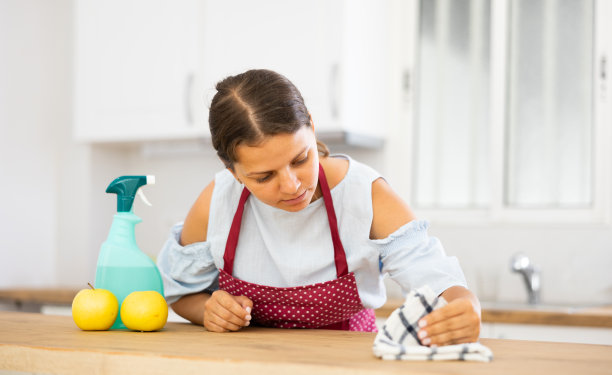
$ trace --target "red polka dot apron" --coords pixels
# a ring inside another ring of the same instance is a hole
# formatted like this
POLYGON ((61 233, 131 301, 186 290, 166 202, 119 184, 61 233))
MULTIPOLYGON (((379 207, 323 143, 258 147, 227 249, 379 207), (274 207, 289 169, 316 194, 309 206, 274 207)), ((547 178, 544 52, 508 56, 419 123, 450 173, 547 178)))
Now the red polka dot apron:
POLYGON ((275 287, 255 284, 238 279, 232 276, 235 255, 245 203, 250 193, 245 187, 243 191, 229 233, 224 256, 224 268, 219 270, 219 285, 221 289, 233 295, 244 295, 253 301, 252 322, 262 326, 282 328, 313 328, 376 332, 374 310, 364 308, 359 296, 354 273, 349 272, 345 253, 338 232, 337 221, 329 187, 322 167, 319 164, 319 179, 331 231, 337 275, 337 279, 305 286, 289 287, 275 287))

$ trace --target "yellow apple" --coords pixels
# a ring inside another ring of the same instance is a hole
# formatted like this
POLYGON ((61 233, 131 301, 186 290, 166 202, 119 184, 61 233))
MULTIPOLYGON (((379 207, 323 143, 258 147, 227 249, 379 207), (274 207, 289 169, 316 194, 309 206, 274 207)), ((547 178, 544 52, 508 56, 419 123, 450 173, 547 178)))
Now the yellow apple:
POLYGON ((72 316, 74 321, 79 328, 86 331, 95 330, 107 330, 112 326, 116 319, 118 313, 119 307, 117 299, 113 293, 105 289, 96 289, 89 283, 90 289, 84 289, 78 292, 74 298, 72 304, 72 316))
POLYGON ((168 315, 168 306, 163 296, 158 291, 136 291, 129 294, 124 300, 121 306, 120 315, 123 322, 127 328, 137 331, 155 331, 160 330, 165 326, 168 315))

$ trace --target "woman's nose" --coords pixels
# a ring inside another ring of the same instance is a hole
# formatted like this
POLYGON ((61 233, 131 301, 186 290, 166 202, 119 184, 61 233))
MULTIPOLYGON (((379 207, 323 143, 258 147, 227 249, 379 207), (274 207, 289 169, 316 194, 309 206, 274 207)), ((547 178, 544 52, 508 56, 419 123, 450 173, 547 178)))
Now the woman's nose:
POLYGON ((290 194, 295 194, 298 190, 301 184, 296 174, 291 172, 287 172, 282 174, 280 180, 280 189, 281 193, 290 194))

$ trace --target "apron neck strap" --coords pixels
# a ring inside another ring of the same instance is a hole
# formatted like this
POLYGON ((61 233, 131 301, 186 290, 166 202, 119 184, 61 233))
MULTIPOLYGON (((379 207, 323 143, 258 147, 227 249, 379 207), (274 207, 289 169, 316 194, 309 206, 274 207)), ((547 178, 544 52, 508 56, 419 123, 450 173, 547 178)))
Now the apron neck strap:
MULTIPOLYGON (((339 234, 336 216, 328 183, 322 166, 319 163, 319 182, 326 210, 334 248, 334 256, 337 274, 338 278, 348 274, 348 267, 345 252, 339 234)), ((234 218, 229 232, 224 255, 224 271, 231 275, 233 274, 233 266, 239 235, 240 229, 245 203, 250 194, 249 190, 245 187, 242 192, 234 218)))
POLYGON ((319 181, 327 213, 334 249, 334 256, 337 274, 337 277, 341 277, 348 274, 348 269, 345 252, 339 235, 337 220, 329 186, 322 166, 319 163, 319 181))
POLYGON ((251 192, 245 187, 242 192, 235 215, 232 222, 226 243, 224 255, 224 265, 223 269, 231 276, 233 273, 233 266, 239 235, 245 203, 251 192))

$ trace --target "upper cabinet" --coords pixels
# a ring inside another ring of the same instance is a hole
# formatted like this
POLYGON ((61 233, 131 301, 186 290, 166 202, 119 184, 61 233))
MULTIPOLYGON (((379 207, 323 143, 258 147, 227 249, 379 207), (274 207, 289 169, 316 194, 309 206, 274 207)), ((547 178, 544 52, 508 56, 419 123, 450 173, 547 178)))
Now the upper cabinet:
POLYGON ((93 142, 193 138, 208 136, 208 106, 215 92, 215 84, 224 77, 255 68, 273 69, 289 78, 300 90, 311 113, 318 133, 357 134, 366 136, 349 138, 369 141, 367 137, 382 138, 384 133, 386 93, 387 35, 386 20, 389 11, 375 0, 317 0, 309 1, 287 0, 250 1, 246 0, 182 0, 174 2, 142 0, 104 1, 76 0, 76 98, 75 135, 77 139, 93 142))
POLYGON ((107 0, 103 1, 77 0, 75 4, 76 29, 75 56, 75 137, 79 140, 99 142, 135 141, 151 139, 188 138, 205 134, 202 118, 204 104, 196 98, 200 73, 199 50, 202 35, 201 6, 199 0, 184 0, 173 2, 158 0, 107 0))
POLYGON ((284 75, 295 84, 302 94, 315 122, 316 128, 327 129, 340 127, 339 117, 342 49, 342 2, 319 0, 312 1, 278 0, 256 1, 241 0, 217 1, 211 0, 206 2, 204 16, 206 29, 204 46, 207 58, 204 59, 205 95, 207 102, 213 97, 215 83, 226 76, 243 72, 249 69, 272 69, 284 75))

